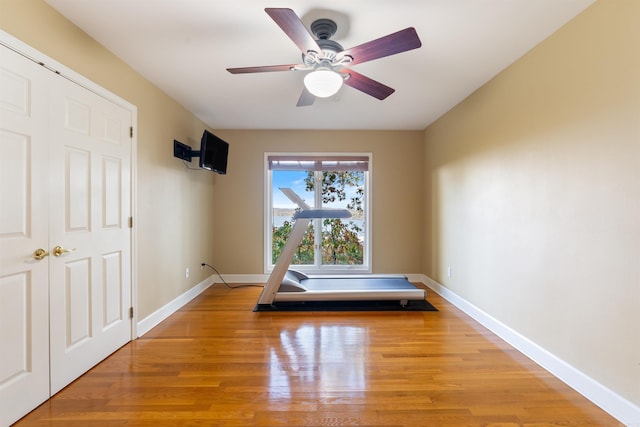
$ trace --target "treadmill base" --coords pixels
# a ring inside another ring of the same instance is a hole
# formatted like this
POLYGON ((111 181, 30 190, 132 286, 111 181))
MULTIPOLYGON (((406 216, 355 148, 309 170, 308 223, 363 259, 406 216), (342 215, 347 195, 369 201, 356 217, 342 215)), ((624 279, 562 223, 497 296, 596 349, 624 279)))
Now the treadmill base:
POLYGON ((402 306, 397 300, 379 300, 377 301, 324 301, 282 302, 270 304, 257 304, 252 311, 257 312, 416 312, 439 311, 432 305, 426 300, 414 300, 408 301, 406 305, 402 306))

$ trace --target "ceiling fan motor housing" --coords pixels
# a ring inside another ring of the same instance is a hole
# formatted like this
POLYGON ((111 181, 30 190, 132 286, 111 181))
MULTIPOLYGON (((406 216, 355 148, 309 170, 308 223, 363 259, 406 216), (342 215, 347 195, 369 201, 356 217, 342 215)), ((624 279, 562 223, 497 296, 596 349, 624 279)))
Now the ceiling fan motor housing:
POLYGON ((330 19, 323 18, 313 21, 310 27, 311 31, 316 37, 319 40, 323 40, 331 38, 335 33, 337 29, 337 25, 334 21, 330 19))
POLYGON ((307 66, 314 66, 327 61, 331 62, 335 59, 338 53, 342 52, 345 49, 337 42, 330 40, 330 37, 334 35, 337 29, 337 24, 332 20, 323 18, 314 21, 310 26, 311 32, 315 35, 317 44, 321 48, 322 52, 318 52, 316 55, 307 53, 302 55, 303 61, 307 66))

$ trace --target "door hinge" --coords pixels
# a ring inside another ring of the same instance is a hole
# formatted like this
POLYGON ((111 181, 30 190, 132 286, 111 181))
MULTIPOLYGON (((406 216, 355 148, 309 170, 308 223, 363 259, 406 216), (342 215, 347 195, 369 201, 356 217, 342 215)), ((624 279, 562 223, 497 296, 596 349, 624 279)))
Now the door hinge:
POLYGON ((134 308, 132 307, 130 307, 129 312, 129 318, 132 319, 134 318, 134 308))
POLYGON ((133 219, 134 218, 130 217, 128 219, 128 226, 129 228, 133 228, 133 219))
POLYGON ((131 125, 130 130, 130 138, 133 138, 133 128, 131 125))

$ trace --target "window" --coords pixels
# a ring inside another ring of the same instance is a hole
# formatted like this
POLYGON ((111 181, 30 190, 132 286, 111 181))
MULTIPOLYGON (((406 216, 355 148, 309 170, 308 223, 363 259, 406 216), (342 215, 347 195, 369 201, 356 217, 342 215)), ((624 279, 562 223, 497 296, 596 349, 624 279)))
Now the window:
POLYGON ((293 217, 300 208, 296 203, 288 198, 281 188, 291 188, 310 208, 337 208, 350 210, 352 217, 344 219, 316 219, 312 221, 292 261, 293 268, 309 273, 354 272, 370 272, 369 203, 369 186, 370 154, 363 154, 297 154, 266 153, 265 158, 266 181, 265 250, 265 272, 270 272, 279 257, 294 223, 293 217))

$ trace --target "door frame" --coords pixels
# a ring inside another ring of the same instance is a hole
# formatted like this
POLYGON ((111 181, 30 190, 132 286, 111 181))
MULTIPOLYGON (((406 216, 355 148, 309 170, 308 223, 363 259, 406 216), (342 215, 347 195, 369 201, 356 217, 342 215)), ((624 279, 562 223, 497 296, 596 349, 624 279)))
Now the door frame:
MULTIPOLYGON (((133 220, 137 218, 137 128, 137 107, 129 102, 46 55, 0 29, 0 44, 72 82, 96 94, 129 111, 132 118, 132 135, 131 139, 130 202, 131 209, 130 216, 133 220)), ((133 227, 130 219, 131 247, 130 267, 131 299, 131 305, 133 309, 133 315, 131 319, 131 341, 137 337, 137 227, 133 227)))

